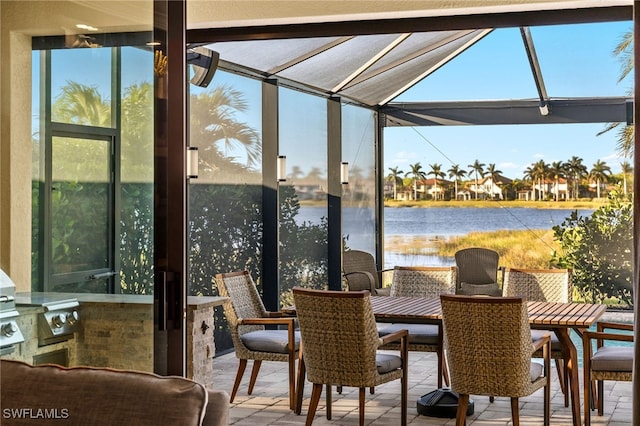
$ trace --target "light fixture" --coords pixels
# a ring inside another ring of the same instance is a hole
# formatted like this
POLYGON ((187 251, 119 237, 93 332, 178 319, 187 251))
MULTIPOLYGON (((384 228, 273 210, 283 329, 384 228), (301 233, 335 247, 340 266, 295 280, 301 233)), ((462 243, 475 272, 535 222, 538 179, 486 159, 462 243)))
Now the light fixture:
POLYGON ((76 28, 91 31, 98 31, 99 29, 93 26, 85 24, 76 24, 76 28))
POLYGON ((186 166, 187 178, 191 178, 193 179, 198 178, 198 160, 199 162, 198 153, 198 147, 187 147, 186 166))
POLYGON ((349 182, 349 173, 348 162, 341 162, 340 173, 341 183, 344 184, 348 184, 349 182))
POLYGON ((278 182, 282 182, 286 181, 286 156, 280 155, 277 158, 277 167, 276 172, 278 182))
POLYGON ((193 69, 193 75, 190 81, 193 84, 200 87, 207 87, 211 81, 217 69, 219 61, 219 53, 204 47, 196 47, 188 50, 186 54, 187 58, 187 63, 191 65, 193 69))

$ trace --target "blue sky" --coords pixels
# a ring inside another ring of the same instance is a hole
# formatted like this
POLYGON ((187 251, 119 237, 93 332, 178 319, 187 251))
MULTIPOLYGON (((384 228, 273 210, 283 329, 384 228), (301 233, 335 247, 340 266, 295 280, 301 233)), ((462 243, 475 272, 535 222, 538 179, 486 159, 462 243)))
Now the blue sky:
MULTIPOLYGON (((589 169, 597 159, 607 162, 614 172, 619 172, 621 159, 617 154, 615 132, 597 136, 605 124, 587 124, 484 126, 435 126, 412 128, 389 128, 385 130, 385 172, 392 166, 406 172, 410 169, 409 165, 419 162, 428 173, 430 164, 439 163, 445 173, 454 163, 466 170, 476 159, 485 164, 493 163, 509 178, 521 178, 526 167, 541 159, 548 163, 567 160, 575 155, 581 157, 589 169)), ((547 91, 550 97, 623 96, 632 86, 632 75, 619 83, 620 61, 611 53, 624 33, 632 29, 632 22, 535 27, 531 30, 547 91)), ((537 92, 518 28, 497 29, 417 85, 398 97, 396 101, 461 100, 538 98, 537 92)))

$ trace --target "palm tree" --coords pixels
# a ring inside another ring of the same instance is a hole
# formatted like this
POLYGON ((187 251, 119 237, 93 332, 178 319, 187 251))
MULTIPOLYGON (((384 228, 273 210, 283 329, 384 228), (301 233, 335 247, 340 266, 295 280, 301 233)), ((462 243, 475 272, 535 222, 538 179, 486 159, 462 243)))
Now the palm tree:
POLYGON ((517 179, 515 179, 505 185, 506 191, 507 189, 507 194, 512 194, 515 200, 518 196, 518 192, 523 189, 525 185, 523 180, 517 179))
POLYGON ((149 81, 138 84, 133 84, 125 89, 121 100, 122 108, 122 117, 121 169, 121 181, 126 182, 153 182, 153 130, 154 124, 152 119, 153 113, 153 86, 149 81))
POLYGON ((413 179, 413 186, 414 200, 417 200, 417 184, 418 180, 425 179, 426 175, 422 168, 421 163, 410 164, 410 171, 404 175, 413 179))
MULTIPOLYGON (((489 163, 485 175, 490 178, 493 185, 497 185, 498 178, 502 175, 503 171, 496 169, 496 165, 493 163, 489 163)), ((493 198, 493 193, 491 193, 491 198, 493 198)))
POLYGON ((597 160, 593 165, 591 170, 589 174, 589 177, 596 182, 597 196, 598 200, 601 196, 600 192, 601 190, 601 183, 608 181, 611 174, 611 170, 609 166, 605 162, 601 160, 597 160))
POLYGON ((450 177, 454 179, 454 188, 455 194, 454 192, 455 198, 453 199, 457 200, 458 198, 458 181, 468 173, 464 170, 460 169, 460 168, 459 164, 454 164, 448 171, 449 178, 450 177))
POLYGON ((535 186, 538 185, 538 191, 540 191, 540 200, 544 200, 545 196, 544 181, 548 175, 549 166, 542 160, 538 160, 540 161, 534 163, 529 167, 525 171, 525 176, 532 180, 533 188, 533 201, 537 200, 536 199, 536 191, 535 186))
POLYGON ((565 176, 566 164, 560 161, 555 161, 550 165, 549 170, 550 175, 554 178, 554 197, 556 202, 559 201, 559 179, 565 176))
POLYGON ((571 178, 572 183, 573 187, 573 199, 577 199, 579 196, 579 186, 581 179, 587 175, 587 168, 583 163, 583 159, 576 156, 572 156, 570 160, 566 164, 567 173, 571 178))
POLYGON ((247 111, 248 103, 241 92, 226 85, 220 85, 211 90, 191 97, 190 132, 191 145, 200 147, 199 156, 202 162, 211 162, 213 169, 219 168, 221 161, 227 164, 236 160, 227 155, 228 151, 236 146, 242 148, 246 156, 246 166, 255 166, 260 163, 261 143, 259 133, 245 123, 237 120, 236 113, 247 111))
POLYGON ((61 94, 57 96, 56 100, 52 108, 52 121, 75 124, 86 125, 90 125, 98 127, 111 127, 111 115, 110 102, 102 97, 95 86, 89 86, 76 82, 69 81, 62 88, 61 94))
POLYGON ((623 177, 623 191, 626 196, 628 192, 627 187, 627 177, 633 172, 633 168, 629 162, 624 160, 621 164, 621 170, 623 177))
POLYGON ((434 198, 438 200, 438 177, 444 178, 445 177, 445 173, 441 171, 441 169, 442 165, 440 164, 435 163, 430 165, 431 171, 426 174, 431 175, 433 175, 435 183, 434 184, 434 198))
POLYGON ((470 173, 474 173, 475 179, 475 198, 477 201, 478 197, 478 175, 480 175, 480 177, 484 177, 484 169, 485 164, 480 162, 476 159, 473 164, 466 166, 472 169, 471 170, 470 173))
POLYGON ((490 163, 487 167, 487 169, 485 173, 485 175, 489 177, 493 180, 495 180, 500 177, 503 173, 501 170, 496 169, 496 165, 494 163, 490 163))
POLYGON ((293 165, 291 171, 290 176, 293 181, 296 181, 300 179, 304 176, 304 172, 303 172, 301 167, 297 165, 293 165))
POLYGON ((527 167, 524 171, 524 179, 529 181, 531 182, 532 192, 531 190, 532 194, 533 201, 536 201, 536 195, 535 184, 536 180, 535 176, 535 172, 533 164, 532 165, 527 167))
MULTIPOLYGON (((634 153, 634 139, 635 133, 633 125, 629 125, 621 122, 613 122, 606 125, 604 129, 597 134, 597 136, 617 128, 618 143, 617 141, 618 152, 627 158, 631 158, 634 153)), ((614 55, 618 56, 622 65, 618 81, 619 83, 630 74, 634 68, 633 41, 633 32, 629 31, 623 35, 620 41, 613 51, 614 55)), ((633 89, 629 89, 626 94, 633 97, 633 89)))
POLYGON ((392 181, 393 183, 393 199, 397 201, 397 188, 398 182, 401 186, 402 184, 402 175, 405 173, 401 170, 396 166, 396 167, 391 168, 390 166, 389 170, 390 172, 387 176, 387 180, 392 181))

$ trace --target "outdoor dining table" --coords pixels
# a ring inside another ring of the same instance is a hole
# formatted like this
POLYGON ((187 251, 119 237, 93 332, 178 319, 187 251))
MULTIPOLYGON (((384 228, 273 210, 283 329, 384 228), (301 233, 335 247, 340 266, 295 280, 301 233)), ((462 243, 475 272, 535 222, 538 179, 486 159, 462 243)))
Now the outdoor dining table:
MULTIPOLYGON (((568 374, 571 398, 571 408, 574 426, 581 426, 580 393, 577 350, 570 337, 570 330, 574 328, 580 335, 582 330, 587 329, 599 319, 606 311, 606 306, 599 304, 573 303, 539 302, 531 301, 527 303, 530 327, 534 329, 552 330, 561 342, 564 359, 568 374)), ((371 301, 374 314, 378 322, 421 323, 442 324, 442 314, 439 299, 371 296, 371 301)))
MULTIPOLYGON (((579 334, 597 321, 606 312, 606 306, 599 304, 574 303, 538 302, 531 301, 527 303, 530 323, 531 328, 554 331, 560 341, 569 379, 571 399, 571 408, 574 426, 581 426, 580 392, 577 350, 570 337, 570 329, 576 330, 579 334)), ((371 301, 374 315, 377 322, 388 322, 442 325, 442 313, 439 299, 386 296, 372 296, 371 301)), ((300 413, 301 409, 304 377, 305 371, 302 352, 300 350, 301 358, 297 388, 298 392, 296 412, 300 413)), ((294 313, 296 308, 291 308, 289 313, 294 313)))

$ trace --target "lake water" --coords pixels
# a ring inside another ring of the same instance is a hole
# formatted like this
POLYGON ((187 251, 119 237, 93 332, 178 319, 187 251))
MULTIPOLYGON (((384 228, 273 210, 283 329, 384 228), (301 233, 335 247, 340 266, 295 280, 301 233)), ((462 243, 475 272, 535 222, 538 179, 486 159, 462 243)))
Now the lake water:
MULTIPOLYGON (((544 209, 500 207, 496 208, 385 208, 385 235, 417 235, 449 237, 455 235, 464 235, 474 231, 493 231, 505 229, 512 230, 541 229, 550 229, 556 225, 560 225, 571 213, 573 209, 544 209)), ((590 215, 593 210, 579 210, 580 215, 590 215)))
MULTIPOLYGON (((394 236, 423 236, 428 239, 441 238, 467 234, 474 231, 523 230, 546 230, 560 224, 575 210, 571 209, 547 209, 502 207, 490 208, 466 208, 446 207, 440 208, 388 207, 384 209, 384 227, 385 237, 394 236)), ((427 255, 408 255, 385 252, 385 267, 396 265, 453 265, 453 259, 427 255)), ((301 207, 300 212, 296 219, 300 223, 304 221, 312 223, 319 223, 321 217, 326 215, 326 208, 318 207, 301 207)), ((358 248, 357 236, 350 235, 349 245, 358 248)), ((590 216, 593 210, 578 210, 578 215, 590 216)), ((346 219, 363 220, 356 214, 346 214, 346 219)), ((345 227, 354 228, 345 223, 345 227)))

